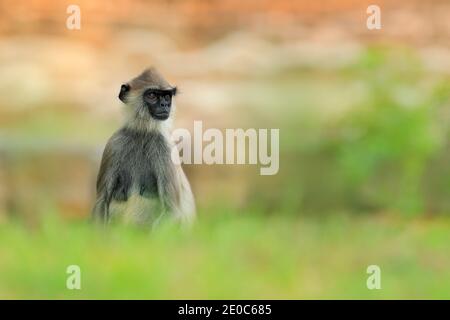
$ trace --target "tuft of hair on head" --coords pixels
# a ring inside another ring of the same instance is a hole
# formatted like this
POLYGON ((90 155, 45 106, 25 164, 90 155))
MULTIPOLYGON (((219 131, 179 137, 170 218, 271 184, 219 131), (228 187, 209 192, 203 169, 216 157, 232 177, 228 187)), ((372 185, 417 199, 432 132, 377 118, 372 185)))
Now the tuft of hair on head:
POLYGON ((132 90, 137 90, 150 88, 161 89, 173 89, 174 87, 169 84, 169 83, 161 74, 155 67, 150 67, 145 69, 142 73, 130 81, 129 83, 132 90))
POLYGON ((122 84, 120 89, 119 98, 122 102, 126 104, 130 102, 127 96, 132 96, 141 94, 144 90, 150 89, 171 90, 174 97, 178 92, 177 86, 172 86, 162 75, 155 67, 149 67, 136 77, 126 83, 122 84))

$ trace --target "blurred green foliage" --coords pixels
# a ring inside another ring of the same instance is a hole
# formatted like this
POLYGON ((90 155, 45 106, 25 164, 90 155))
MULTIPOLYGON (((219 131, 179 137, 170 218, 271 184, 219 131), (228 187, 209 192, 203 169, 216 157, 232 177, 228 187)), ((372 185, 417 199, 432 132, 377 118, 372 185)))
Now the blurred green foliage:
POLYGON ((369 198, 373 205, 390 209, 396 209, 406 213, 419 213, 424 211, 424 201, 422 184, 426 168, 430 163, 430 158, 440 152, 446 152, 442 148, 443 132, 437 129, 438 118, 436 98, 434 91, 416 99, 413 92, 420 87, 420 64, 409 56, 404 57, 403 64, 396 67, 390 65, 385 52, 369 51, 360 64, 370 70, 370 78, 368 82, 370 90, 368 103, 345 119, 339 140, 338 161, 343 169, 349 185, 355 193, 369 189, 369 198), (388 68, 393 68, 387 73, 388 68))
POLYGON ((259 184, 252 197, 256 202, 262 194, 270 194, 269 199, 274 200, 265 208, 283 207, 294 213, 350 211, 355 212, 370 212, 393 211, 411 216, 419 214, 448 214, 450 210, 450 172, 448 162, 450 155, 449 141, 450 78, 444 75, 432 74, 424 68, 421 61, 413 51, 404 48, 372 47, 365 50, 355 62, 337 70, 296 70, 290 77, 284 73, 279 77, 287 82, 298 80, 297 95, 287 93, 280 89, 280 96, 289 97, 284 104, 304 107, 292 109, 286 108, 265 123, 280 123, 282 140, 279 177, 267 178, 271 182, 259 184), (347 107, 332 115, 321 103, 347 107), (303 91, 314 90, 313 97, 320 97, 319 102, 303 91))

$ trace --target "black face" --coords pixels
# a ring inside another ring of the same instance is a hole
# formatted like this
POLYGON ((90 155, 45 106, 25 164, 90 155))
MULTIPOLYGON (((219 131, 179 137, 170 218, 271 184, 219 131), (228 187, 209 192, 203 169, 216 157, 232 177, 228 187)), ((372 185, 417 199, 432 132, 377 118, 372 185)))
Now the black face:
POLYGON ((175 93, 175 89, 166 90, 154 89, 149 89, 143 93, 143 98, 145 103, 152 117, 157 120, 164 120, 168 119, 170 114, 172 101, 172 97, 175 93))

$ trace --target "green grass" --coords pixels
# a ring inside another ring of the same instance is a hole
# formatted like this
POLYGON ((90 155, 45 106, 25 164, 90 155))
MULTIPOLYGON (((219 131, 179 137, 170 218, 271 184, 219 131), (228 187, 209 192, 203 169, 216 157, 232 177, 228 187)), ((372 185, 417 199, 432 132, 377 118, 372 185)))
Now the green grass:
POLYGON ((63 222, 51 217, 43 220, 39 227, 27 228, 20 223, 8 223, 0 225, 0 298, 102 299, 109 298, 141 299, 226 298, 242 299, 251 298, 262 299, 361 298, 365 299, 422 298, 450 298, 450 256, 447 251, 450 240, 450 221, 449 217, 407 219, 384 215, 361 216, 339 215, 312 218, 277 216, 265 217, 241 213, 217 215, 213 218, 203 218, 190 230, 182 230, 174 226, 166 225, 152 233, 125 227, 114 227, 106 231, 80 222, 63 222), (66 290, 66 267, 73 264, 81 266, 82 290, 66 290), (382 290, 368 290, 366 286, 366 267, 373 264, 380 266, 382 290))

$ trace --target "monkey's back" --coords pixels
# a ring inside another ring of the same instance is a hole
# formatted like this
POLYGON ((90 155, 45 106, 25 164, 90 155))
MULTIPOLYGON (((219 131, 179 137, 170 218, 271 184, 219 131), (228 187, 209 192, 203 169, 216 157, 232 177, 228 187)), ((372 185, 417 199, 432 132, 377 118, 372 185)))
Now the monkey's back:
POLYGON ((172 187, 168 185, 169 181, 173 181, 173 166, 170 156, 170 148, 164 136, 158 132, 139 131, 127 128, 122 128, 113 135, 106 145, 97 182, 97 194, 107 194, 106 205, 106 214, 108 219, 143 224, 152 223, 163 215, 170 204, 175 192, 172 187))

